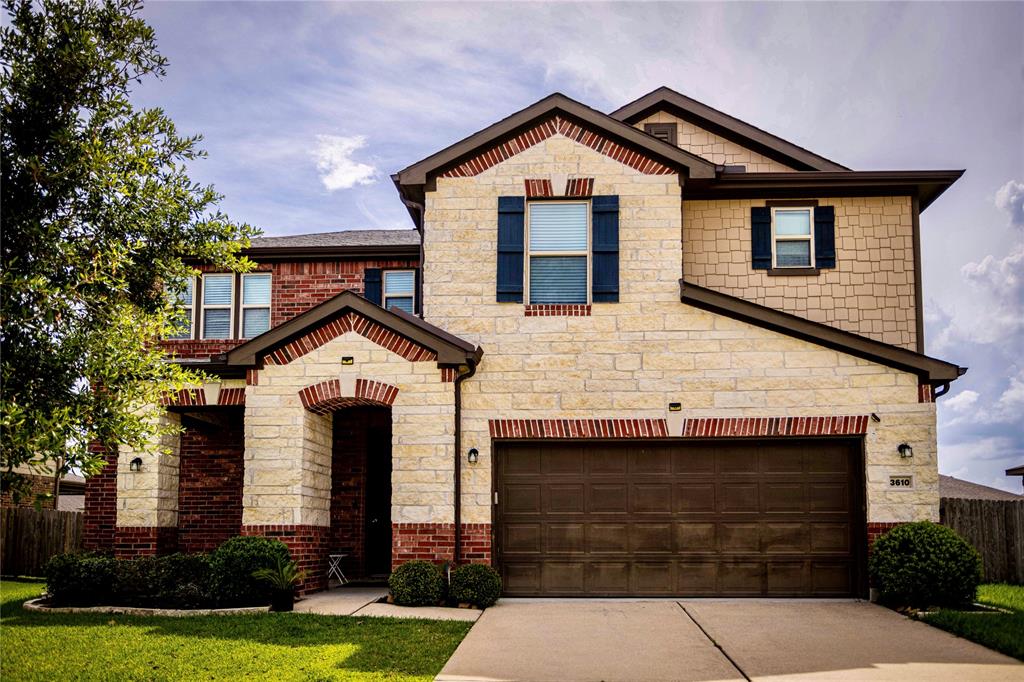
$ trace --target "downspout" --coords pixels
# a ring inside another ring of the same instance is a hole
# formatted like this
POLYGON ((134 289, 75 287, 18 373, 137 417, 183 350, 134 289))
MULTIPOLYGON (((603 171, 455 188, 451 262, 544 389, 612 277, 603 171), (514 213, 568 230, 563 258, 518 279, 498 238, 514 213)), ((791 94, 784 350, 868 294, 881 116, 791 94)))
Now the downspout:
POLYGON ((461 407, 461 385, 463 381, 473 376, 476 372, 477 362, 473 360, 467 361, 468 371, 457 376, 454 383, 454 417, 455 421, 454 442, 454 563, 458 563, 462 548, 461 527, 461 472, 462 468, 461 407))

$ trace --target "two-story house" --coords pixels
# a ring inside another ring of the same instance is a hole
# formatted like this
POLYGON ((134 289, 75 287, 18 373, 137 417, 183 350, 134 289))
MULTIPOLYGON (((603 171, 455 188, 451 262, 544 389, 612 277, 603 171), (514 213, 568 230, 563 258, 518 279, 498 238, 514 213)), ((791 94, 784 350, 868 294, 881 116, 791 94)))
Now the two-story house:
POLYGON ((872 537, 899 522, 939 518, 935 401, 965 369, 924 355, 919 214, 961 175, 961 171, 854 171, 664 87, 607 115, 557 93, 393 175, 415 230, 331 233, 255 240, 248 254, 259 266, 247 275, 203 271, 185 297, 192 327, 166 344, 177 360, 206 370, 212 381, 169 398, 154 414, 184 427, 163 457, 119 448, 88 486, 86 535, 90 546, 130 554, 207 549, 237 533, 280 537, 311 575, 305 589, 324 587, 327 553, 345 552, 349 575, 375 576, 408 559, 491 562, 500 570, 508 595, 865 595, 866 553, 872 537))

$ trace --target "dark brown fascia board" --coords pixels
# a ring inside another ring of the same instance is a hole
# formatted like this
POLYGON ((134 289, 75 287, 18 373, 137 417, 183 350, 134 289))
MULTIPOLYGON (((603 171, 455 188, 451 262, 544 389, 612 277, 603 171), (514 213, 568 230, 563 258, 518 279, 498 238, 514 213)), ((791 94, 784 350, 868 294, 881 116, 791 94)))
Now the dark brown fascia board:
POLYGON ((966 372, 966 368, 905 349, 837 329, 833 327, 770 308, 680 280, 681 300, 685 303, 720 314, 881 364, 917 374, 924 381, 933 385, 939 385, 953 381, 966 372))
POLYGON ((1005 475, 1010 476, 1024 476, 1024 465, 1016 467, 1005 470, 1005 475))
POLYGON ((800 170, 837 171, 850 169, 743 121, 686 96, 670 88, 664 86, 608 114, 613 118, 632 124, 661 109, 747 147, 795 167, 800 170))
POLYGON ((222 378, 245 378, 245 367, 237 366, 229 366, 226 362, 226 354, 220 354, 214 356, 207 360, 198 360, 186 358, 176 359, 170 361, 184 368, 201 372, 222 378))
POLYGON ((918 197, 922 212, 964 174, 965 170, 925 170, 921 171, 864 171, 725 174, 712 182, 697 181, 688 183, 683 195, 684 200, 695 199, 716 199, 817 196, 889 196, 902 195, 918 197))
POLYGON ((387 310, 350 291, 345 291, 259 336, 240 345, 225 354, 226 366, 255 367, 260 356, 270 352, 305 334, 310 330, 340 316, 346 312, 353 311, 408 339, 436 352, 438 364, 455 366, 479 361, 483 351, 478 347, 416 317, 387 310))
POLYGON ((419 244, 404 245, 356 246, 289 247, 283 246, 278 247, 252 248, 241 250, 240 255, 246 256, 255 261, 304 260, 338 259, 349 260, 369 258, 392 259, 419 258, 419 244))
POLYGON ((687 168, 689 178, 715 178, 716 166, 707 160, 651 136, 646 133, 559 93, 554 93, 490 126, 400 171, 393 177, 400 186, 425 185, 434 174, 470 158, 479 149, 520 133, 536 120, 558 113, 581 124, 599 129, 629 147, 646 152, 671 166, 687 168))

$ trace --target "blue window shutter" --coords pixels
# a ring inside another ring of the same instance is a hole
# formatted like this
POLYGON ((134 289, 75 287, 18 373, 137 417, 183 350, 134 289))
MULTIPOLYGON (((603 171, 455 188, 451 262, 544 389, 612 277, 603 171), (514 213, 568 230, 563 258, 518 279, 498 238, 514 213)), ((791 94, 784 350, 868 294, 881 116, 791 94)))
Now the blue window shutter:
POLYGON ((592 204, 592 302, 618 302, 619 298, 619 197, 613 196, 593 196, 592 204))
POLYGON ((836 268, 835 238, 835 218, 833 206, 819 206, 814 209, 815 266, 819 268, 836 268))
POLYGON ((364 271, 364 298, 377 305, 381 305, 382 299, 382 277, 380 268, 366 268, 364 271))
POLYGON ((517 196, 504 196, 498 198, 497 276, 496 301, 523 303, 524 257, 524 228, 525 198, 517 196))
POLYGON ((771 269, 772 265, 771 220, 771 209, 767 207, 751 207, 751 221, 752 265, 753 269, 771 269))

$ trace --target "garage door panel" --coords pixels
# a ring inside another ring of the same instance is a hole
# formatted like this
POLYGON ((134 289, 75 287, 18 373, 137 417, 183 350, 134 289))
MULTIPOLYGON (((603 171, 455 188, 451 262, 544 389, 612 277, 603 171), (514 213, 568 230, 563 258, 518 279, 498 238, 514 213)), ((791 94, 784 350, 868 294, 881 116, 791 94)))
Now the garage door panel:
POLYGON ((584 596, 593 595, 849 596, 856 593, 861 572, 854 529, 863 525, 856 471, 857 451, 850 443, 807 439, 790 443, 741 441, 716 443, 552 443, 539 447, 498 444, 496 468, 501 503, 498 509, 496 550, 508 595, 584 596))

